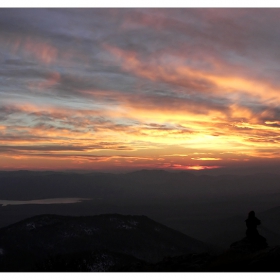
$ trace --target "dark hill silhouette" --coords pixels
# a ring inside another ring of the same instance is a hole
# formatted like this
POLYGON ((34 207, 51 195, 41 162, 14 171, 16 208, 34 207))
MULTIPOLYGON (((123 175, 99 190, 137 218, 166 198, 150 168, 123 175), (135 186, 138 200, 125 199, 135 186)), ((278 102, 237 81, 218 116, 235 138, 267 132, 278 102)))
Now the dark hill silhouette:
POLYGON ((167 257, 156 263, 151 263, 137 259, 131 256, 119 253, 103 251, 85 252, 72 253, 61 255, 57 255, 49 258, 45 261, 38 263, 36 267, 36 271, 62 271, 60 272, 76 271, 80 272, 87 271, 98 272, 96 271, 115 272, 280 272, 279 264, 280 260, 280 246, 275 246, 270 248, 252 253, 253 252, 243 252, 230 249, 219 255, 212 255, 207 253, 193 254, 188 254, 177 256, 167 257))
POLYGON ((203 267, 203 271, 214 272, 280 272, 280 266, 279 268, 280 258, 280 246, 276 246, 272 247, 269 247, 265 249, 253 252, 247 251, 237 250, 233 248, 227 250, 220 255, 213 258, 203 267))
POLYGON ((212 255, 205 253, 184 255, 166 258, 156 264, 140 263, 136 265, 129 265, 122 267, 116 267, 114 271, 158 272, 280 272, 279 264, 280 260, 280 246, 275 246, 270 248, 252 253, 253 252, 247 252, 237 251, 230 249, 219 255, 212 255))
POLYGON ((1 271, 5 271, 4 263, 13 263, 15 271, 31 271, 36 269, 35 264, 41 263, 48 258, 59 255, 64 256, 74 255, 83 252, 107 252, 107 254, 114 254, 129 255, 137 259, 149 262, 158 262, 166 256, 172 256, 195 252, 204 252, 209 249, 206 244, 160 224, 152 220, 145 216, 127 216, 115 214, 82 217, 75 217, 52 215, 42 215, 33 217, 22 221, 4 228, 0 229, 0 248, 2 253, 2 267, 0 262, 1 271))
POLYGON ((106 271, 111 272, 280 272, 280 246, 269 247, 265 249, 251 250, 243 246, 229 248, 220 254, 214 254, 208 251, 208 246, 201 242, 153 221, 145 216, 127 216, 115 214, 82 217, 75 217, 52 215, 42 215, 29 218, 4 228, 0 229, 0 271, 21 271, 88 272, 106 271))

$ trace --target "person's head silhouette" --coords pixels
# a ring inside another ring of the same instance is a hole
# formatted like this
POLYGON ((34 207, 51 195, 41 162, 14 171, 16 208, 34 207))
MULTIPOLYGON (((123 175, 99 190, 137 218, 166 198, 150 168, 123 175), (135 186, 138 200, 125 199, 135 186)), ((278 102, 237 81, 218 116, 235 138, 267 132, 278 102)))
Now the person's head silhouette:
POLYGON ((255 212, 254 211, 250 211, 248 215, 248 218, 252 218, 255 217, 255 212))

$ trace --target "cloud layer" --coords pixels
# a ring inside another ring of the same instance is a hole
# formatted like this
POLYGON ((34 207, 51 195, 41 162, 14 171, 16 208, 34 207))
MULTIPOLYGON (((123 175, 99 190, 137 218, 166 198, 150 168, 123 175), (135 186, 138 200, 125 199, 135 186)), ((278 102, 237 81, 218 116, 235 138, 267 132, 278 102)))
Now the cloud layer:
POLYGON ((198 169, 227 167, 254 163, 270 160, 275 164, 279 164, 280 126, 280 61, 279 50, 280 46, 279 9, 0 9, 0 169, 70 169, 123 170, 135 168, 198 169))

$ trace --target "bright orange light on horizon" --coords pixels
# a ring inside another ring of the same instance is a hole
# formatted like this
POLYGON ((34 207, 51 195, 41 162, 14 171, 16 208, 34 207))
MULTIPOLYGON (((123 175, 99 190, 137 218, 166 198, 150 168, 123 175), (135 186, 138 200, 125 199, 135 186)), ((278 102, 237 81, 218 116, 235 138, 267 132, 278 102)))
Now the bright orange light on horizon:
POLYGON ((213 166, 197 165, 190 165, 186 166, 178 164, 173 164, 175 165, 170 166, 170 169, 187 170, 202 170, 213 169, 220 168, 223 166, 213 166))

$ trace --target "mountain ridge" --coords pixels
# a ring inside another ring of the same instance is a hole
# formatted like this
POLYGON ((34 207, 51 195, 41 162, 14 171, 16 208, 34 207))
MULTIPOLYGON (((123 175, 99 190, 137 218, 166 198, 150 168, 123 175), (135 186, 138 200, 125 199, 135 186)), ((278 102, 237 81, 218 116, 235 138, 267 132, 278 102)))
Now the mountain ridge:
POLYGON ((141 260, 153 263, 159 261, 166 256, 173 256, 186 253, 201 252, 209 250, 208 246, 202 242, 154 221, 145 216, 110 214, 101 214, 103 215, 77 217, 56 215, 40 215, 29 218, 0 229, 0 247, 3 253, 2 256, 11 256, 21 255, 29 257, 33 255, 32 259, 42 260, 50 255, 67 254, 77 253, 81 251, 91 251, 102 250, 129 255, 141 260))
POLYGON ((102 272, 230 272, 279 272, 280 246, 267 247, 261 250, 248 251, 246 243, 242 248, 242 241, 234 242, 238 244, 218 254, 213 254, 205 244, 160 224, 150 219, 146 216, 111 214, 81 217, 76 217, 46 214, 32 217, 0 229, 0 271, 13 272, 102 272), (187 242, 192 242, 192 248, 188 248, 187 242), (99 246, 92 246, 92 240, 99 246), (99 236, 103 236, 103 243, 99 236), (110 239, 116 239, 113 243, 110 239))

